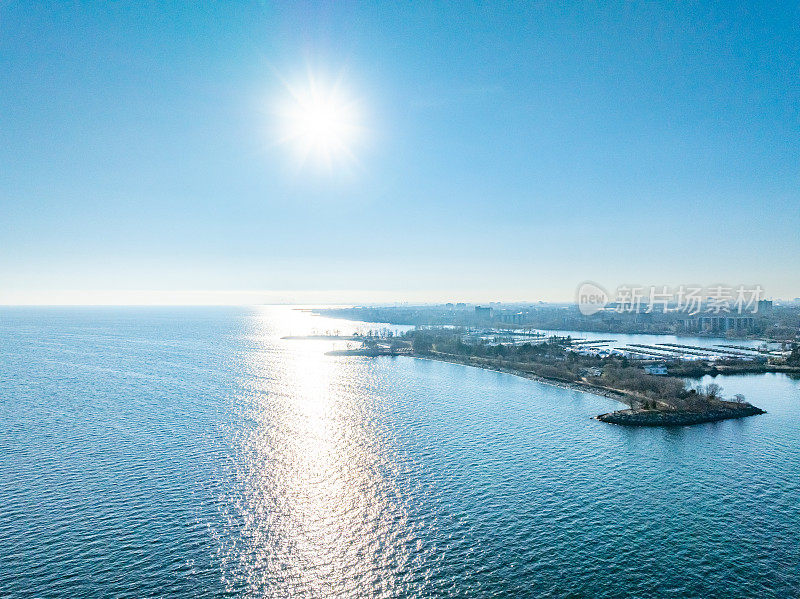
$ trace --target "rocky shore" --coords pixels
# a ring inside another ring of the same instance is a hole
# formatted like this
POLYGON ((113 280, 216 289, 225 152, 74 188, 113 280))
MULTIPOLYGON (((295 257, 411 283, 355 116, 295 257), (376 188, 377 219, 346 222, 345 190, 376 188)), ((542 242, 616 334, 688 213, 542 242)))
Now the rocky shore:
POLYGON ((521 370, 496 364, 484 359, 432 352, 422 355, 413 353, 413 357, 471 366, 505 373, 554 386, 581 391, 610 398, 633 407, 639 406, 636 399, 621 391, 587 383, 583 383, 550 377, 545 377, 521 370))
POLYGON ((765 411, 746 402, 741 403, 725 401, 718 401, 706 409, 694 410, 675 409, 662 402, 663 409, 645 409, 646 399, 625 391, 602 386, 587 382, 571 381, 550 377, 546 377, 498 363, 489 359, 436 352, 414 353, 409 350, 392 351, 376 348, 361 348, 355 349, 329 351, 326 355, 375 357, 382 355, 405 355, 413 357, 466 365, 492 370, 563 388, 573 389, 610 398, 629 406, 629 408, 596 416, 597 421, 618 425, 650 427, 657 426, 684 426, 731 419, 742 418, 765 413, 765 411))
POLYGON ((446 354, 431 353, 424 355, 415 355, 415 357, 468 365, 501 372, 560 387, 573 389, 610 398, 630 406, 630 408, 596 416, 599 421, 612 424, 647 427, 660 426, 684 426, 747 417, 766 413, 765 411, 746 402, 742 403, 721 401, 712 407, 701 411, 693 411, 669 409, 643 409, 641 399, 627 392, 587 383, 569 381, 540 376, 527 372, 494 364, 490 361, 446 354))
POLYGON ((721 406, 721 407, 700 412, 672 410, 650 410, 634 409, 622 410, 597 416, 596 419, 603 422, 627 426, 683 426, 746 417, 765 413, 765 411, 750 404, 746 403, 721 406))

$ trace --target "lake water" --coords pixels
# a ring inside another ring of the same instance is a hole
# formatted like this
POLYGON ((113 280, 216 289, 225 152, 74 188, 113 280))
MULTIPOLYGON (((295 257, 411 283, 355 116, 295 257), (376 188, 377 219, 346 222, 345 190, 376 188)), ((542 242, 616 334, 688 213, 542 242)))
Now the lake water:
POLYGON ((729 395, 740 391, 768 414, 742 420, 671 429, 628 429, 596 422, 591 416, 621 407, 611 400, 490 371, 412 358, 329 357, 330 342, 280 340, 286 334, 359 327, 280 307, 255 308, 147 308, 1 309, 0 323, 0 597, 795 597, 800 589, 800 381, 782 375, 716 377, 729 395))

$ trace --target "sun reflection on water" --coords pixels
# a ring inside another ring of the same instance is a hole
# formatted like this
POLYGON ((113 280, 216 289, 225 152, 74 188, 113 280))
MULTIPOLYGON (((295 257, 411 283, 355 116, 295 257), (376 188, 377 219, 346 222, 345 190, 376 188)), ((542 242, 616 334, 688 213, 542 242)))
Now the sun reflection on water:
MULTIPOLYGON (((240 414, 243 423, 236 433, 230 466, 235 492, 223 500, 230 528, 239 529, 222 548, 223 567, 229 588, 254 596, 393 596, 402 582, 395 573, 404 571, 415 539, 407 538, 411 529, 396 478, 402 462, 390 459, 392 437, 367 407, 378 398, 365 393, 364 380, 371 375, 364 361, 324 356, 329 344, 280 340, 281 325, 275 323, 276 311, 263 311, 255 321, 253 336, 261 344, 247 358, 248 377, 241 382, 240 414)), ((297 327, 297 313, 283 315, 297 327)))

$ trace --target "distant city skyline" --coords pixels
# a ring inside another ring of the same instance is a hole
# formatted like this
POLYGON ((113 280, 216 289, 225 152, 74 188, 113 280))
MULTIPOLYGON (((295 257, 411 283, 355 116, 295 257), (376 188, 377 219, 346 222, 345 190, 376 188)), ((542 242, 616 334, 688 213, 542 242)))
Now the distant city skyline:
POLYGON ((539 5, 369 5, 240 3, 172 5, 142 3, 80 4, 6 2, 0 5, 0 304, 182 304, 574 301, 577 286, 588 279, 605 285, 759 284, 768 299, 800 297, 800 54, 800 6, 790 3, 539 5))

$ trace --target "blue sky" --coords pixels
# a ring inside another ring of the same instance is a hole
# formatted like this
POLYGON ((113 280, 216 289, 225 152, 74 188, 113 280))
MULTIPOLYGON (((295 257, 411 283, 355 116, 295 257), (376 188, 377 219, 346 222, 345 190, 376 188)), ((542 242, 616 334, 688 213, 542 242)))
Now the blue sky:
POLYGON ((0 303, 262 301, 569 300, 579 282, 590 279, 612 288, 619 284, 762 284, 769 296, 800 297, 800 7, 795 3, 574 3, 454 4, 242 3, 0 3, 0 303), (329 167, 297 160, 297 148, 279 141, 276 107, 310 79, 340 85, 357 106, 362 133, 349 158, 339 157, 329 167))

